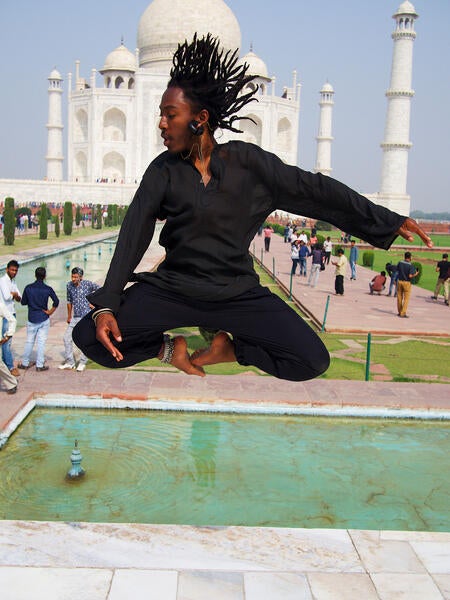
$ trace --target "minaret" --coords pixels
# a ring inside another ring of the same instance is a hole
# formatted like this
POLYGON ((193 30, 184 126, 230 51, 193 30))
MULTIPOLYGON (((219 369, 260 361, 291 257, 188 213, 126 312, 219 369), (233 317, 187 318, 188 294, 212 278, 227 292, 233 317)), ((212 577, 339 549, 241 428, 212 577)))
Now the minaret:
POLYGON ((388 100, 385 126, 384 139, 381 145, 383 152, 381 178, 381 184, 379 194, 381 203, 391 209, 405 215, 409 215, 410 205, 410 198, 406 191, 408 158, 408 152, 412 145, 409 139, 410 121, 410 105, 414 92, 411 88, 412 80, 412 69, 413 45, 416 35, 414 28, 414 23, 418 16, 411 2, 404 0, 393 17, 396 23, 392 36, 394 43, 390 84, 386 94, 388 100))
POLYGON ((333 140, 332 133, 332 113, 334 102, 333 98, 334 94, 333 87, 327 81, 323 86, 320 92, 320 115, 318 136, 316 137, 317 143, 316 165, 314 171, 329 176, 332 170, 331 165, 331 144, 333 140))
POLYGON ((48 77, 49 83, 48 93, 49 99, 48 121, 47 126, 48 131, 48 145, 46 158, 47 164, 47 180, 52 181, 62 181, 63 177, 63 135, 62 112, 62 77, 55 68, 48 77))

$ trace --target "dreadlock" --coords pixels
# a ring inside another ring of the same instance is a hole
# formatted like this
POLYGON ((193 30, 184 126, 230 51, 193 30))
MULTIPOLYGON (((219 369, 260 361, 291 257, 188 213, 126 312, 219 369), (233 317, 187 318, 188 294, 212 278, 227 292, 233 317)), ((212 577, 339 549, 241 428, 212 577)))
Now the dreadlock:
POLYGON ((256 77, 247 73, 249 64, 238 65, 238 50, 225 52, 219 48, 220 41, 209 33, 198 40, 196 32, 192 42, 185 42, 179 45, 173 57, 173 65, 171 69, 168 87, 177 87, 183 90, 185 97, 190 100, 196 110, 207 109, 209 113, 209 123, 211 130, 215 131, 218 127, 238 133, 243 132, 233 126, 234 121, 241 119, 253 120, 249 117, 240 117, 235 114, 250 102, 257 99, 253 97, 259 86, 240 96, 242 89, 256 77))

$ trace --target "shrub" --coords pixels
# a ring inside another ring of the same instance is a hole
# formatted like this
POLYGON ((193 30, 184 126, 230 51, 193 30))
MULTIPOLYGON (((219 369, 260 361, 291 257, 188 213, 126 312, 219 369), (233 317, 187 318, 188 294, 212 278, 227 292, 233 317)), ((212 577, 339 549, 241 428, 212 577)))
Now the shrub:
POLYGON ((53 219, 54 227, 54 232, 56 237, 59 238, 60 234, 60 222, 59 215, 57 214, 55 215, 54 215, 52 221, 53 219))
POLYGON ((82 219, 81 210, 80 205, 77 204, 76 206, 75 221, 77 227, 79 226, 82 219))
POLYGON ((96 229, 102 229, 102 224, 103 216, 102 206, 99 204, 97 204, 96 207, 96 229))
POLYGON ((16 218, 22 214, 31 215, 31 209, 28 207, 18 207, 20 208, 15 208, 14 213, 16 218))
POLYGON ((317 243, 322 245, 322 247, 326 237, 320 234, 316 234, 317 239, 317 243))
POLYGON ((315 226, 317 230, 326 231, 330 231, 334 228, 333 227, 331 224, 321 220, 318 220, 315 224, 315 226))
POLYGON ((72 202, 68 201, 64 202, 63 225, 63 230, 65 235, 71 235, 73 226, 73 209, 72 202))
POLYGON ((418 262, 412 262, 412 264, 415 268, 416 271, 418 271, 418 275, 417 275, 411 280, 412 284, 418 284, 421 278, 423 270, 422 264, 418 262))
POLYGON ((274 230, 274 232, 282 236, 284 236, 284 225, 278 224, 279 223, 274 223, 266 222, 264 225, 264 227, 269 226, 274 230))
POLYGON ((42 203, 40 208, 39 231, 39 239, 46 240, 48 236, 48 216, 47 207, 46 203, 42 203))
POLYGON ((370 250, 369 251, 365 251, 363 252, 362 261, 363 266, 367 267, 372 268, 374 263, 375 255, 374 251, 370 250))
POLYGON ((14 199, 10 197, 5 198, 3 217, 4 237, 4 244, 10 246, 14 245, 15 231, 16 221, 14 207, 14 199))

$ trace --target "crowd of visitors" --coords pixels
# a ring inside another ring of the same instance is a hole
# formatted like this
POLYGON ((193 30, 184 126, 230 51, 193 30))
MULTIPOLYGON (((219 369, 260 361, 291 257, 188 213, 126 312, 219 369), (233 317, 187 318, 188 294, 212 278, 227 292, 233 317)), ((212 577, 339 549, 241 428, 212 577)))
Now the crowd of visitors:
MULTIPOLYGON (((25 286, 22 295, 19 290, 15 279, 19 269, 19 263, 15 260, 10 260, 7 265, 5 274, 0 278, 0 317, 2 321, 2 329, 0 363, 0 378, 4 383, 8 394, 14 394, 17 390, 17 378, 20 374, 20 370, 27 370, 34 366, 37 372, 49 371, 49 367, 45 362, 45 350, 50 327, 50 317, 58 308, 60 301, 53 288, 45 283, 46 270, 43 266, 35 268, 35 281, 25 286), (27 307, 26 339, 20 362, 15 367, 11 343, 16 330, 16 302, 27 307), (34 353, 37 357, 32 361, 34 353)), ((78 366, 76 363, 72 341, 72 332, 74 327, 92 308, 86 297, 100 287, 95 283, 83 279, 83 268, 76 267, 71 270, 71 279, 66 285, 67 305, 67 328, 63 337, 64 351, 64 362, 57 368, 62 369, 75 369, 80 372, 84 371, 88 358, 80 351, 78 366)))

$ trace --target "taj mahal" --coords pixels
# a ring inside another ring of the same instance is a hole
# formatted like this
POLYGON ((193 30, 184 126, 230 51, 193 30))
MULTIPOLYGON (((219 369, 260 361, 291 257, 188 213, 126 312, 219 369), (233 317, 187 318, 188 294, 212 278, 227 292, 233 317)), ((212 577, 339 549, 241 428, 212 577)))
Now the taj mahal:
MULTIPOLYGON (((172 56, 179 42, 210 32, 219 39, 225 50, 241 49, 241 31, 236 17, 223 0, 153 0, 141 16, 137 30, 137 47, 134 53, 122 43, 108 54, 99 69, 92 68, 87 77, 83 76, 80 62, 76 61, 74 73, 67 76, 68 117, 65 125, 62 116, 63 77, 55 68, 48 77, 47 168, 46 177, 41 180, 18 180, 0 179, 0 198, 12 196, 18 205, 29 203, 61 203, 68 201, 80 204, 129 204, 143 174, 151 160, 165 150, 158 128, 160 100, 168 82, 172 56), (171 15, 183 15, 178 19, 166 19, 169 2, 171 15), (64 152, 63 130, 67 130, 67 148, 64 152), (64 178, 64 165, 68 174, 64 178)), ((393 16, 395 24, 392 34, 393 46, 390 86, 386 93, 387 107, 382 149, 382 164, 379 192, 364 194, 375 202, 405 215, 409 215, 410 199, 406 190, 410 120, 413 43, 415 38, 414 24, 418 16, 411 2, 403 1, 393 16)), ((269 74, 264 60, 251 49, 247 54, 240 54, 240 61, 249 64, 249 73, 257 77, 250 85, 258 85, 258 101, 246 106, 240 114, 253 120, 241 120, 238 126, 244 133, 218 132, 216 139, 220 144, 234 137, 257 144, 276 154, 288 164, 297 164, 297 156, 301 85, 294 70, 292 81, 285 85, 280 96, 275 94, 275 77, 269 74)), ((331 176, 332 114, 334 106, 334 89, 327 81, 319 92, 319 122, 315 171, 331 176)))

